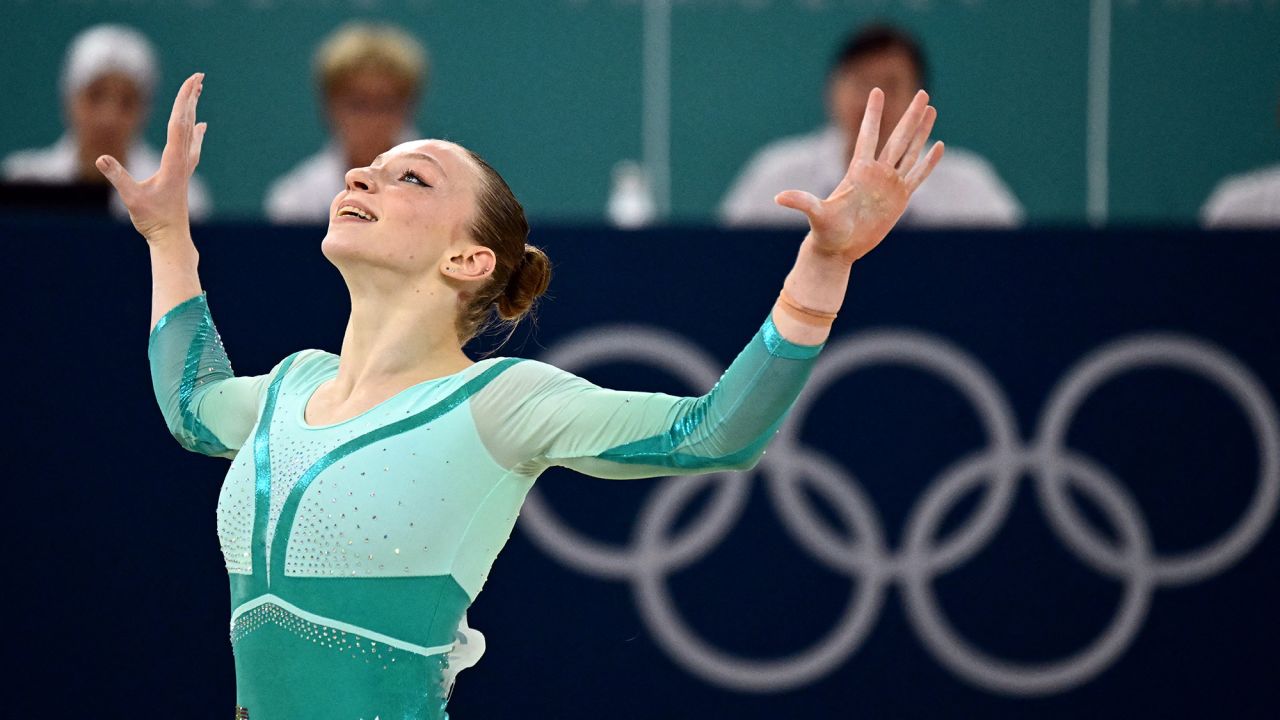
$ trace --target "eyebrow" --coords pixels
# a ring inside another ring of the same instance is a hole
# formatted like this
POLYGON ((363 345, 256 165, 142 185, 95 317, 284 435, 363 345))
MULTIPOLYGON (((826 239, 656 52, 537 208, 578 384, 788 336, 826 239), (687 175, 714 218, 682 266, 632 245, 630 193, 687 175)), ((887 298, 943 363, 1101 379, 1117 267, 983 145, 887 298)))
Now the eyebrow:
MULTIPOLYGON (((426 160, 435 164, 439 169, 443 176, 447 179, 447 174, 444 169, 442 164, 434 157, 423 153, 413 152, 409 152, 401 154, 405 157, 413 159, 426 160)), ((374 159, 374 163, 377 163, 385 158, 385 153, 378 156, 374 159)))

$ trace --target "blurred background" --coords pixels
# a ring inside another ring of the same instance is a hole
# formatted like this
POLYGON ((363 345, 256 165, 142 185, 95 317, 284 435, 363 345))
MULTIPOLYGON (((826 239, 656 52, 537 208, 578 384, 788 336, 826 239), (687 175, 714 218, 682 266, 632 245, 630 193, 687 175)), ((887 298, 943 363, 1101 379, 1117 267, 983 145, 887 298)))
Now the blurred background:
POLYGON ((452 139, 486 156, 520 197, 557 274, 536 318, 504 346, 482 337, 468 350, 544 359, 610 387, 692 394, 705 392, 767 314, 805 229, 771 207, 771 194, 793 186, 825 194, 839 178, 867 86, 882 85, 892 98, 928 88, 949 153, 889 239, 860 265, 814 380, 758 469, 742 476, 607 483, 554 468, 541 477, 468 620, 489 639, 485 657, 461 675, 448 710, 453 718, 1274 718, 1280 710, 1280 543, 1275 526, 1280 481, 1280 0, 171 0, 7 0, 0 44, 0 246, 4 247, 9 419, 11 616, 19 621, 9 660, 28 669, 5 703, 13 716, 230 718, 235 701, 225 573, 213 511, 226 462, 185 453, 167 434, 150 387, 146 355, 149 273, 146 247, 84 160, 111 151, 139 178, 155 168, 173 95, 189 72, 207 72, 199 114, 210 126, 190 199, 203 283, 233 364, 241 374, 260 374, 300 347, 340 351, 348 294, 318 247, 343 170, 414 136, 452 139), (650 578, 636 558, 645 542, 694 544, 689 562, 650 578))
POLYGON ((8 101, 0 125, 0 154, 54 142, 63 112, 58 80, 67 46, 78 32, 98 22, 126 23, 138 29, 155 44, 160 72, 145 137, 160 148, 169 104, 181 80, 194 70, 208 73, 200 113, 211 125, 201 169, 214 201, 213 218, 261 218, 268 184, 324 144, 327 126, 312 68, 314 50, 327 35, 349 19, 388 20, 400 26, 426 46, 431 76, 412 113, 422 135, 452 139, 480 152, 502 171, 534 220, 587 222, 604 218, 616 163, 629 159, 651 164, 662 215, 678 222, 707 222, 737 173, 760 146, 778 137, 810 131, 824 123, 823 90, 831 58, 852 28, 873 20, 890 21, 915 34, 928 56, 930 89, 941 112, 935 136, 990 159, 1035 225, 1077 225, 1089 220, 1126 224, 1190 225, 1220 179, 1280 161, 1280 52, 1280 10, 1274 0, 1133 0, 1057 2, 1006 0, 694 0, 648 3, 637 0, 555 0, 501 3, 436 0, 211 0, 141 1, 11 0, 4 5, 9 25, 0 49, 0 91, 8 101))

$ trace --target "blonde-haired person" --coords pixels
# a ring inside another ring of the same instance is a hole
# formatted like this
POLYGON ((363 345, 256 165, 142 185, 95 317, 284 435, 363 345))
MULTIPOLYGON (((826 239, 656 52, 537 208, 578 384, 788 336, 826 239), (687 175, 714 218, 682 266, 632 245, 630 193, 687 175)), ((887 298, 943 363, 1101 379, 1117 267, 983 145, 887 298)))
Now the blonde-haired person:
MULTIPOLYGON (((101 24, 82 31, 69 44, 61 72, 60 87, 66 130, 58 141, 48 147, 17 151, 4 159, 0 172, 5 180, 59 185, 81 182, 104 182, 100 173, 94 167, 94 160, 104 153, 118 158, 133 175, 150 176, 160 167, 160 155, 142 137, 150 110, 152 94, 160 71, 153 45, 137 30, 123 25, 101 24)), ((199 177, 192 177, 188 187, 188 208, 193 221, 206 218, 210 210, 209 194, 199 177)), ((127 211, 117 196, 112 198, 110 211, 121 219, 127 218, 127 211)))
POLYGON ((263 206, 268 220, 278 223, 325 223, 329 215, 329 201, 343 186, 346 169, 369 165, 377 154, 392 146, 418 137, 412 123, 415 105, 427 86, 430 65, 423 45, 402 29, 386 24, 350 23, 339 28, 322 42, 314 56, 314 76, 331 137, 320 151, 302 161, 270 185, 263 206))
MULTIPOLYGON (((520 205, 500 175, 474 152, 448 141, 417 140, 397 145, 347 173, 345 187, 333 196, 321 250, 346 281, 352 307, 339 355, 309 348, 288 356, 265 375, 235 376, 220 342, 197 271, 199 257, 186 221, 186 181, 199 160, 205 124, 194 122, 202 75, 186 81, 174 104, 163 164, 155 179, 139 184, 106 156, 97 165, 118 190, 151 251, 153 288, 149 352, 154 390, 172 433, 186 449, 232 459, 218 502, 218 530, 231 582, 237 718, 364 717, 442 719, 457 668, 476 662, 463 621, 512 530, 527 492, 546 468, 561 465, 595 477, 625 479, 747 469, 756 464, 809 376, 846 293, 852 264, 881 243, 942 154, 941 142, 922 152, 937 114, 920 91, 877 155, 884 93, 873 89, 845 179, 826 200, 801 191, 782 192, 775 201, 807 216, 810 228, 768 316, 715 386, 698 398, 605 389, 544 362, 498 357, 472 361, 462 348, 491 321, 519 322, 549 285, 551 268, 547 255, 527 243, 529 228, 520 205)), ((742 288, 764 303, 775 288, 742 288)), ((726 269, 739 259, 726 251, 726 269)))

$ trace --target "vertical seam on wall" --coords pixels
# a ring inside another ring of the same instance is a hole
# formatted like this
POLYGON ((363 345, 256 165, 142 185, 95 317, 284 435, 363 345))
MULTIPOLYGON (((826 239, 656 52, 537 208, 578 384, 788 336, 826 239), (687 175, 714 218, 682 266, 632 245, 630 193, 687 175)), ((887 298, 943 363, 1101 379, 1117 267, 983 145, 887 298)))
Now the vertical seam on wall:
POLYGON ((1111 0, 1092 0, 1090 7, 1088 45, 1088 76, 1086 134, 1086 216, 1091 224, 1097 226, 1104 225, 1108 218, 1109 180, 1109 128, 1110 58, 1112 7, 1111 0))

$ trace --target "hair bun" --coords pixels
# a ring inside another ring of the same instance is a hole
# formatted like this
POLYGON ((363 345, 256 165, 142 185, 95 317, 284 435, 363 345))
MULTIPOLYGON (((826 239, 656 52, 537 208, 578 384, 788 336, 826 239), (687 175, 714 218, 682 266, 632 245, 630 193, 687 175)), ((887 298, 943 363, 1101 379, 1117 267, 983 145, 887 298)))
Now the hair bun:
POLYGON ((499 296, 497 303, 498 315, 505 320, 518 320, 528 312, 536 300, 546 291, 551 279, 551 264, 549 258, 540 248, 526 243, 522 258, 513 270, 503 294, 499 296))

